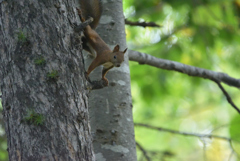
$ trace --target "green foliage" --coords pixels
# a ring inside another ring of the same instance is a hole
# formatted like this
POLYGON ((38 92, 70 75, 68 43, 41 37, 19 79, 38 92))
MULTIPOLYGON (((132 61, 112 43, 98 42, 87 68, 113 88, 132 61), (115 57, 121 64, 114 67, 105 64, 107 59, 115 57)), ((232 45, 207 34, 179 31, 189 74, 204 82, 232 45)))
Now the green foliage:
POLYGON ((35 58, 34 63, 37 65, 44 65, 46 62, 47 61, 43 58, 45 57, 41 57, 36 59, 35 58))
POLYGON ((39 125, 43 125, 44 121, 44 116, 41 114, 36 113, 34 110, 29 110, 28 109, 27 114, 23 120, 23 121, 28 123, 31 124, 38 126, 39 125))
MULTIPOLYGON (((196 1, 184 0, 179 1, 173 0, 151 1, 145 0, 138 1, 130 0, 124 0, 124 10, 126 18, 133 21, 152 21, 164 27, 158 28, 146 27, 148 28, 126 26, 127 42, 130 49, 136 50, 161 58, 171 60, 198 67, 220 72, 224 72, 235 78, 239 78, 240 59, 239 50, 240 35, 239 28, 240 8, 239 1, 211 0, 196 1)), ((191 77, 171 71, 166 71, 148 66, 130 62, 131 83, 133 102, 133 111, 134 121, 186 132, 214 134, 233 138, 237 138, 239 128, 231 126, 227 126, 236 112, 227 102, 221 91, 215 83, 204 79, 191 77)), ((140 143, 146 150, 160 152, 169 151, 175 154, 170 158, 152 159, 155 160, 188 160, 203 161, 206 154, 207 160, 221 161, 228 159, 231 150, 226 142, 214 139, 209 140, 205 139, 193 138, 158 132, 137 127, 135 130, 136 141, 140 143), (204 142, 207 149, 203 150, 204 146, 204 142)), ((224 86, 229 93, 236 105, 240 108, 239 90, 237 89, 224 86)), ((239 144, 236 140, 233 144, 236 152, 240 151, 239 144)), ((142 154, 138 149, 138 155, 140 161, 142 157, 142 154)), ((233 154, 232 160, 237 159, 237 154, 233 154)))
POLYGON ((4 136, 0 136, 0 160, 3 161, 7 161, 8 159, 7 146, 6 137, 4 136))
POLYGON ((51 80, 57 80, 59 76, 59 74, 57 70, 54 70, 50 72, 47 74, 47 77, 51 80))
POLYGON ((229 130, 231 138, 240 142, 240 136, 239 138, 240 134, 240 116, 238 115, 234 117, 233 118, 231 121, 229 130))
MULTIPOLYGON (((3 126, 2 115, 2 109, 3 111, 1 100, 0 98, 0 161, 6 161, 8 160, 7 145, 7 140, 3 126)), ((0 93, 1 95, 1 91, 0 93)))
POLYGON ((232 141, 232 145, 234 149, 237 153, 239 156, 240 154, 240 136, 239 138, 240 134, 240 116, 238 115, 234 117, 233 117, 230 124, 229 128, 229 132, 231 137, 234 141, 232 141))

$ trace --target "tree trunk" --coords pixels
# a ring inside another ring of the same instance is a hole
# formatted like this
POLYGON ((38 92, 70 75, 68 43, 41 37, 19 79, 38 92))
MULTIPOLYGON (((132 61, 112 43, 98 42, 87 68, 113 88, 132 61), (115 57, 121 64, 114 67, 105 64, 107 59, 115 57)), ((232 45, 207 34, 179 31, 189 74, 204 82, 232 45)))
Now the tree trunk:
MULTIPOLYGON (((130 75, 128 61, 128 55, 125 53, 125 60, 121 67, 111 69, 106 76, 109 81, 109 86, 99 90, 92 91, 90 95, 89 108, 91 128, 92 129, 94 150, 97 161, 137 161, 136 154, 134 131, 132 112, 132 104, 130 82, 130 75)), ((103 1, 103 12, 99 27, 96 29, 103 39, 112 49, 116 44, 120 45, 122 52, 126 47, 126 37, 124 25, 125 26, 122 5, 122 1, 103 1)), ((91 80, 99 80, 101 77, 101 68, 97 68, 91 75, 91 80)))
POLYGON ((65 161, 74 160, 89 161, 94 160, 88 113, 88 101, 87 92, 85 89, 85 82, 83 60, 81 55, 77 47, 73 45, 75 40, 74 32, 70 25, 69 20, 73 22, 79 22, 75 9, 77 4, 72 1, 65 1, 58 4, 51 0, 34 1, 26 0, 8 0, 6 1, 0 1, 0 79, 2 95, 3 114, 8 142, 8 146, 9 160, 15 161, 52 160, 65 161))

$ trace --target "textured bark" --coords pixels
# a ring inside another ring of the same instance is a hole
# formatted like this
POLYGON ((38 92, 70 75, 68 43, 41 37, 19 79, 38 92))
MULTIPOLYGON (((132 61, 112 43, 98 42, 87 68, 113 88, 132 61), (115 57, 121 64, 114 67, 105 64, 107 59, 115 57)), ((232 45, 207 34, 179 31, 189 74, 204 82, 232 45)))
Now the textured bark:
MULTIPOLYGON (((136 153, 134 131, 132 112, 132 108, 130 82, 130 75, 128 61, 128 55, 125 53, 125 60, 121 67, 111 69, 106 76, 109 81, 109 86, 99 90, 93 90, 90 95, 89 108, 91 128, 92 129, 94 150, 97 161, 133 161, 137 160, 136 153)), ((116 44, 119 44, 122 52, 126 47, 126 37, 124 25, 124 19, 122 5, 122 1, 113 1, 109 0, 107 1, 103 1, 103 13, 97 31, 108 45, 113 49, 116 44)), ((101 79, 101 67, 98 67, 90 76, 92 81, 101 79)), ((86 54, 85 57, 89 57, 86 54)), ((91 62, 92 60, 87 59, 91 62)))
POLYGON ((8 142, 9 159, 13 161, 54 160, 63 161, 74 160, 89 161, 94 160, 90 127, 88 119, 88 101, 87 92, 85 89, 85 83, 83 59, 77 47, 73 45, 75 41, 73 29, 70 26, 68 19, 74 22, 79 22, 78 17, 75 11, 76 4, 72 1, 63 1, 43 0, 39 1, 23 0, 9 0, 5 1, 0 1, 0 80, 2 95, 3 114, 8 142))

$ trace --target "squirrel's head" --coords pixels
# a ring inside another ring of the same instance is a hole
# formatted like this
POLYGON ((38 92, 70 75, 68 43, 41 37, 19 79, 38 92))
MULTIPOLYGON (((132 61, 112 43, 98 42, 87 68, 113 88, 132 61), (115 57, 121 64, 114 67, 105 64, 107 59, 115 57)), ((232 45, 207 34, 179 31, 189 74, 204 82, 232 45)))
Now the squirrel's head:
POLYGON ((111 61, 115 67, 120 67, 120 65, 124 60, 124 55, 127 50, 127 48, 123 51, 119 51, 119 47, 120 49, 119 45, 116 45, 113 50, 111 57, 111 61))

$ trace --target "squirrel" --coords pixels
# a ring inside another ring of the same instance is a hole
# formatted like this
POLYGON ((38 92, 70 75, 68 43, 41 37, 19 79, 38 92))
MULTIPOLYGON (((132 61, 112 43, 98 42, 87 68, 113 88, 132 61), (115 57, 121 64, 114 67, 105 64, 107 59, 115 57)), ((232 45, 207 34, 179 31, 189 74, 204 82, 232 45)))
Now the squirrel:
POLYGON ((88 51, 91 55, 95 56, 95 58, 90 65, 86 73, 86 77, 88 78, 90 73, 97 67, 101 65, 103 65, 102 76, 102 80, 106 81, 106 85, 108 85, 108 81, 106 77, 105 77, 108 71, 114 67, 120 67, 121 64, 124 60, 124 55, 127 50, 127 48, 123 51, 119 51, 119 45, 116 45, 112 51, 107 44, 106 44, 95 30, 99 22, 101 16, 102 10, 102 5, 101 0, 80 0, 80 9, 77 8, 78 14, 82 23, 83 22, 88 18, 93 18, 93 22, 92 22, 87 26, 84 29, 83 34, 84 32, 84 36, 82 39, 83 44, 82 45, 84 50, 88 51))

